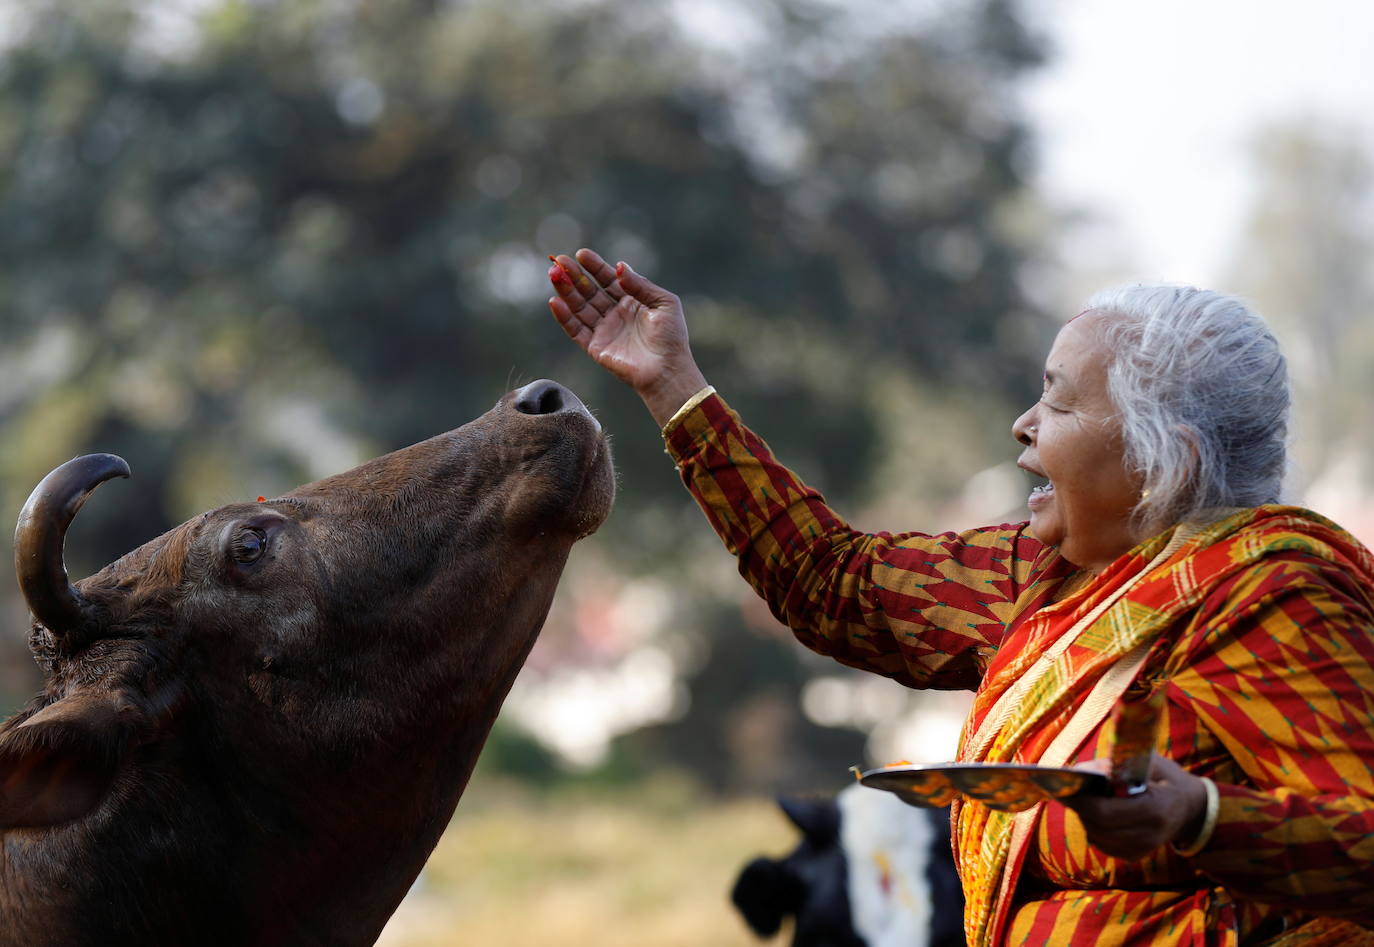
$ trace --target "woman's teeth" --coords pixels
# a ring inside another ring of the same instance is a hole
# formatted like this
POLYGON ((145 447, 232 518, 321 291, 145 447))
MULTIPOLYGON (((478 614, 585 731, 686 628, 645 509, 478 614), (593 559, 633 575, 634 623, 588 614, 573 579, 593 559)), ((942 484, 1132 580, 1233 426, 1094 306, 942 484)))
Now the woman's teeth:
POLYGON ((1031 491, 1031 497, 1045 496, 1053 493, 1054 489, 1054 483, 1050 482, 1036 487, 1031 491))

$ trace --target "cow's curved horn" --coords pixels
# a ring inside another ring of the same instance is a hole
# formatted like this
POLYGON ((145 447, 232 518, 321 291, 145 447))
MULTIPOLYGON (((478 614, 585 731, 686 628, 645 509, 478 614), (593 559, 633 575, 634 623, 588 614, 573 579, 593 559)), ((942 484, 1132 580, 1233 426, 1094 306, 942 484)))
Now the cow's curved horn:
POLYGON ((84 599, 69 582, 63 555, 65 534, 71 521, 94 489, 113 477, 130 477, 130 468, 122 458, 109 454, 92 454, 75 458, 53 470, 34 489, 20 513, 15 535, 15 561, 19 584, 30 609, 38 620, 59 638, 84 626, 87 619, 84 599))

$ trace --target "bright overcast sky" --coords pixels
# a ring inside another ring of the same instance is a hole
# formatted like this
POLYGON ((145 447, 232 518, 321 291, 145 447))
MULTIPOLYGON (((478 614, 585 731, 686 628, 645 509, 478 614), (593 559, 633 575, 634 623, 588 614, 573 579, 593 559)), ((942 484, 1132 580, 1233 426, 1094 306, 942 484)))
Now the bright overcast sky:
POLYGON ((1374 145, 1374 1, 1359 0, 1024 0, 1027 14, 1054 43, 1053 61, 1026 90, 1026 100, 1041 137, 1041 184, 1051 197, 1111 219, 1133 278, 1210 285, 1220 289, 1250 194, 1248 140, 1258 126, 1278 118, 1315 117, 1354 128, 1374 145))

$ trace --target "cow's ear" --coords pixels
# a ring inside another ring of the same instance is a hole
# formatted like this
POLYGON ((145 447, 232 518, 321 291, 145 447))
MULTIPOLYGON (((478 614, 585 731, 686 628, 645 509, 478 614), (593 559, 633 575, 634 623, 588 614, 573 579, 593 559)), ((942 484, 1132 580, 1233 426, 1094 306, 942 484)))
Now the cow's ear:
POLYGON ((840 819, 838 806, 833 799, 821 798, 778 796, 777 801, 780 807, 797 828, 801 830, 808 841, 821 848, 837 843, 839 835, 839 825, 840 819))
POLYGON ((114 777, 127 733, 127 708, 113 693, 77 693, 60 699, 0 735, 0 827, 36 827, 66 822, 86 814, 104 797, 114 777))

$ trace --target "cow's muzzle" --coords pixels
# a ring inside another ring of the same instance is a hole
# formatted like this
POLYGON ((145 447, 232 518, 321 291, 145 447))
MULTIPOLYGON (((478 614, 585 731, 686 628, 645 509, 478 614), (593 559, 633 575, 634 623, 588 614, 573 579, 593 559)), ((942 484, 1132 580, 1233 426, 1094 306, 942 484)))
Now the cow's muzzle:
POLYGON ((598 432, 602 429, 600 424, 577 396, 567 388, 549 379, 540 379, 522 387, 514 393, 512 404, 516 411, 529 415, 550 415, 566 413, 580 414, 591 420, 598 432))

